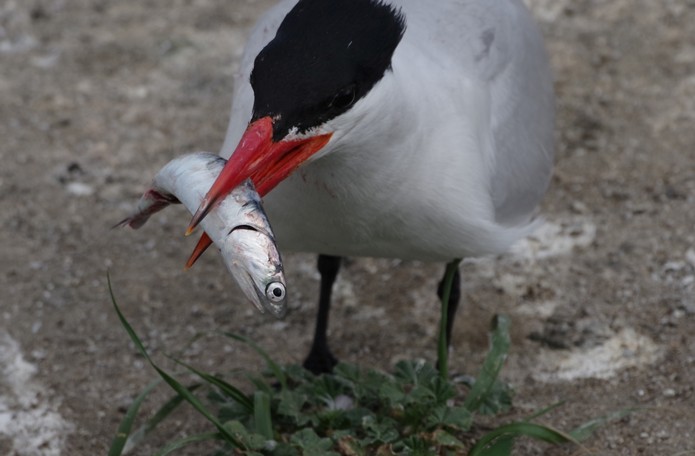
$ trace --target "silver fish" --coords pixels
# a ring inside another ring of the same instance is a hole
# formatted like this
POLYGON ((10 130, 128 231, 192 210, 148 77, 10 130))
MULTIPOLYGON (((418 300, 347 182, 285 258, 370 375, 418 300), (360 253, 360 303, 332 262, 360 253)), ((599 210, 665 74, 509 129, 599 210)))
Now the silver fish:
MULTIPOLYGON (((220 250, 225 264, 245 294, 262 313, 266 311, 281 319, 287 310, 285 281, 282 262, 270 224, 262 207, 260 198, 251 181, 247 180, 238 186, 210 212, 201 225, 212 241, 220 250)), ((226 160, 217 155, 206 152, 198 152, 182 156, 171 161, 158 172, 150 189, 140 198, 135 213, 117 224, 137 229, 144 225, 151 215, 171 204, 182 203, 192 214, 197 209, 205 195, 225 165, 226 160)))

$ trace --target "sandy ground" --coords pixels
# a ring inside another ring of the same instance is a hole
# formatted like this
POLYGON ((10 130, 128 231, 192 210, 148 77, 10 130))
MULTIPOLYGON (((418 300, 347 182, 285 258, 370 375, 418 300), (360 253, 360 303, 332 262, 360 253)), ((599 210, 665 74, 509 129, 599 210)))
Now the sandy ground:
MULTIPOLYGON (((102 0, 2 0, 0 8, 0 290, 0 455, 103 455, 129 402, 156 375, 136 354, 109 304, 105 273, 110 270, 121 307, 158 359, 182 349, 184 358, 209 369, 260 368, 260 361, 241 347, 220 339, 206 339, 184 348, 194 333, 223 329, 248 334, 283 362, 302 360, 309 345, 318 280, 311 255, 286 256, 292 310, 282 323, 259 314, 243 300, 215 254, 207 254, 192 271, 184 273, 181 267, 195 240, 181 237, 188 217, 180 207, 161 214, 140 232, 109 229, 128 212, 157 169, 175 155, 194 150, 218 150, 225 132, 232 77, 248 27, 270 1, 172 0, 125 2, 102 0)), ((600 430, 589 445, 603 455, 695 455, 695 24, 695 3, 691 0, 530 0, 544 31, 558 83, 557 171, 543 209, 549 224, 509 255, 464 264, 464 302, 457 321, 452 366, 457 371, 475 372, 487 345, 487 323, 496 312, 512 316, 514 346, 503 376, 516 387, 516 416, 564 399, 567 404, 546 419, 565 430, 594 417, 636 405, 643 410, 600 430)), ((364 259, 352 261, 340 275, 330 337, 340 359, 387 368, 400 358, 433 358, 438 314, 434 290, 443 266, 364 259)), ((162 430, 163 439, 183 432, 186 414, 182 412, 162 430)), ((575 450, 527 446, 519 454, 566 454, 575 450)))

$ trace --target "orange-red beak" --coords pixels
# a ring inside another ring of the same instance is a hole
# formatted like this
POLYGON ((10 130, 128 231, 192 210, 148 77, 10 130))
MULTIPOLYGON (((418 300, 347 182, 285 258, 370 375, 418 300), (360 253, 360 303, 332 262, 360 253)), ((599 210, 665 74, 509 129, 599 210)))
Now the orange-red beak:
POLYGON ((331 133, 293 140, 273 141, 273 120, 269 117, 263 117, 249 124, 236 149, 212 186, 202 201, 200 206, 194 215, 185 234, 190 234, 218 200, 223 198, 247 178, 251 178, 259 194, 264 196, 288 176, 303 163, 327 144, 331 137, 331 133))

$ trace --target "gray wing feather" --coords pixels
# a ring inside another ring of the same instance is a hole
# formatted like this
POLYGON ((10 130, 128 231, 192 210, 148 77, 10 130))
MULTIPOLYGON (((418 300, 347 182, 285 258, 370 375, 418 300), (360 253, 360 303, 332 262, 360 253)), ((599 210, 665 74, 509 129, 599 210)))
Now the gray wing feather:
POLYGON ((501 73, 491 81, 491 92, 493 119, 492 125, 495 148, 495 164, 491 184, 491 191, 497 222, 506 225, 518 225, 526 222, 532 217, 548 186, 554 163, 554 100, 552 75, 541 35, 529 12, 521 1, 511 1, 513 5, 510 24, 514 29, 508 42, 509 61, 501 73))

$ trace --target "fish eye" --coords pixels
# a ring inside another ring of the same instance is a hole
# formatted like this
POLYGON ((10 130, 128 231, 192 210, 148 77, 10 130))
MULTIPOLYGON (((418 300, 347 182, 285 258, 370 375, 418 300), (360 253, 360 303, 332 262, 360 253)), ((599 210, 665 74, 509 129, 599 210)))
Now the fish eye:
POLYGON ((286 291, 285 286, 279 282, 272 282, 267 286, 266 291, 266 295, 268 299, 272 302, 279 302, 285 299, 286 291))

